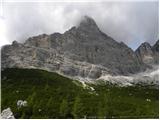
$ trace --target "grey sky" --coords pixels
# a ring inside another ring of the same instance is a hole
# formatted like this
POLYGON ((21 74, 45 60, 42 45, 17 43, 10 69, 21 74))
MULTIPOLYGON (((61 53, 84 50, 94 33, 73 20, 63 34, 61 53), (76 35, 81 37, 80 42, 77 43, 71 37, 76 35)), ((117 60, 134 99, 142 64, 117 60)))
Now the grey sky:
POLYGON ((143 42, 146 41, 153 45, 158 38, 159 34, 159 23, 158 14, 159 16, 158 9, 158 1, 140 2, 120 2, 116 1, 116 2, 74 2, 60 2, 62 3, 54 2, 46 2, 48 3, 41 2, 37 3, 31 2, 24 3, 16 2, 12 2, 4 3, 4 18, 6 26, 6 37, 7 41, 11 41, 16 40, 21 42, 25 41, 29 37, 43 33, 50 34, 56 32, 64 33, 64 32, 73 26, 77 25, 82 17, 82 16, 87 15, 92 17, 103 32, 115 39, 117 41, 123 41, 132 48, 135 49, 143 42))

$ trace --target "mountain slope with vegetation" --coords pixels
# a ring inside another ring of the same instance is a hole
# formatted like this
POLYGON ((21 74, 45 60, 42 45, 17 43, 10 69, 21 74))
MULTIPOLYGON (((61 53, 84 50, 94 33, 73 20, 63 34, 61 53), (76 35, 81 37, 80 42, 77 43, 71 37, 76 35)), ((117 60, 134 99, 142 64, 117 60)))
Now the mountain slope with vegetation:
POLYGON ((1 106, 2 110, 10 107, 16 119, 17 118, 78 118, 158 118, 159 115, 158 104, 159 99, 158 94, 158 90, 150 86, 140 86, 140 85, 124 87, 120 87, 103 82, 96 84, 82 83, 78 81, 74 80, 61 76, 56 73, 48 72, 43 70, 33 69, 26 69, 10 68, 2 71, 2 88, 1 95, 2 93, 1 106), (27 106, 17 107, 17 100, 27 100, 27 106))

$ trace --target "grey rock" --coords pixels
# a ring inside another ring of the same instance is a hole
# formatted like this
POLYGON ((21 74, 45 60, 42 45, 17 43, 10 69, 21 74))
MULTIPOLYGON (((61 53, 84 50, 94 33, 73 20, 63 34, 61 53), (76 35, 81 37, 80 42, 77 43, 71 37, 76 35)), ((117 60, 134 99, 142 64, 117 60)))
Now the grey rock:
POLYGON ((45 34, 43 34, 41 35, 29 38, 24 44, 28 46, 33 46, 37 47, 46 48, 46 49, 50 47, 49 44, 50 46, 49 39, 48 40, 49 36, 45 34))
POLYGON ((155 52, 159 52, 159 40, 157 40, 157 42, 153 45, 152 50, 155 52))
POLYGON ((139 59, 143 61, 145 64, 149 65, 153 64, 157 64, 159 60, 159 41, 158 41, 154 44, 156 45, 151 46, 150 44, 146 42, 141 44, 137 49, 135 52, 139 59))
POLYGON ((89 17, 85 16, 81 23, 77 27, 73 27, 64 33, 65 34, 56 33, 49 35, 45 34, 29 38, 24 44, 22 44, 15 42, 11 45, 4 46, 1 50, 2 52, 2 69, 10 67, 31 68, 36 68, 43 69, 60 73, 69 76, 80 76, 86 78, 86 77, 90 78, 95 79, 99 77, 103 74, 110 74, 117 75, 119 74, 126 75, 142 71, 146 68, 142 60, 137 57, 133 50, 123 43, 119 43, 114 40, 110 37, 102 32, 100 30, 93 19, 89 17))
POLYGON ((21 100, 18 100, 17 103, 17 107, 19 108, 28 106, 27 105, 27 101, 23 100, 25 101, 21 100))
POLYGON ((6 108, 8 109, 4 109, 1 114, 1 119, 15 119, 15 118, 10 108, 6 108))
POLYGON ((159 64, 159 40, 153 45, 152 50, 154 54, 154 59, 156 64, 159 64))

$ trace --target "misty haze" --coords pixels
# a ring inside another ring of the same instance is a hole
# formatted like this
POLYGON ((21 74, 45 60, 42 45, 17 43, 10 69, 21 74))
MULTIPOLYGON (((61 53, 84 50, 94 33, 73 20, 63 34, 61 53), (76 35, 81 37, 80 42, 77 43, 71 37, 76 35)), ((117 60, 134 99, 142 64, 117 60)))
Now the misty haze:
POLYGON ((108 119, 117 118, 121 119, 146 118, 159 118, 159 28, 158 1, 150 1, 122 2, 118 1, 108 2, 89 1, 85 2, 37 2, 25 2, 20 1, 14 2, 7 0, 2 5, 3 11, 0 18, 0 24, 2 27, 0 36, 1 40, 1 99, 1 117, 5 119, 59 119, 63 118, 76 119, 108 119))

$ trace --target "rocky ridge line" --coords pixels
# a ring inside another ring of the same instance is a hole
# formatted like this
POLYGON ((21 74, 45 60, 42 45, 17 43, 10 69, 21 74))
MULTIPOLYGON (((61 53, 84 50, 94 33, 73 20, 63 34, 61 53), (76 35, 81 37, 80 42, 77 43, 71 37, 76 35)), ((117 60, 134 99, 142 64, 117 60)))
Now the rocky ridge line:
POLYGON ((64 33, 65 34, 56 33, 49 35, 43 34, 38 36, 32 37, 27 40, 22 44, 15 41, 10 45, 5 46, 1 49, 2 53, 2 69, 15 67, 24 68, 34 68, 43 69, 60 73, 72 77, 79 76, 83 78, 87 78, 96 79, 105 74, 118 75, 127 75, 136 73, 142 71, 146 69, 146 67, 142 60, 137 57, 133 50, 123 43, 119 43, 114 40, 110 37, 102 32, 100 30, 93 19, 89 17, 85 16, 85 19, 81 21, 78 27, 73 27, 69 30, 64 33))

